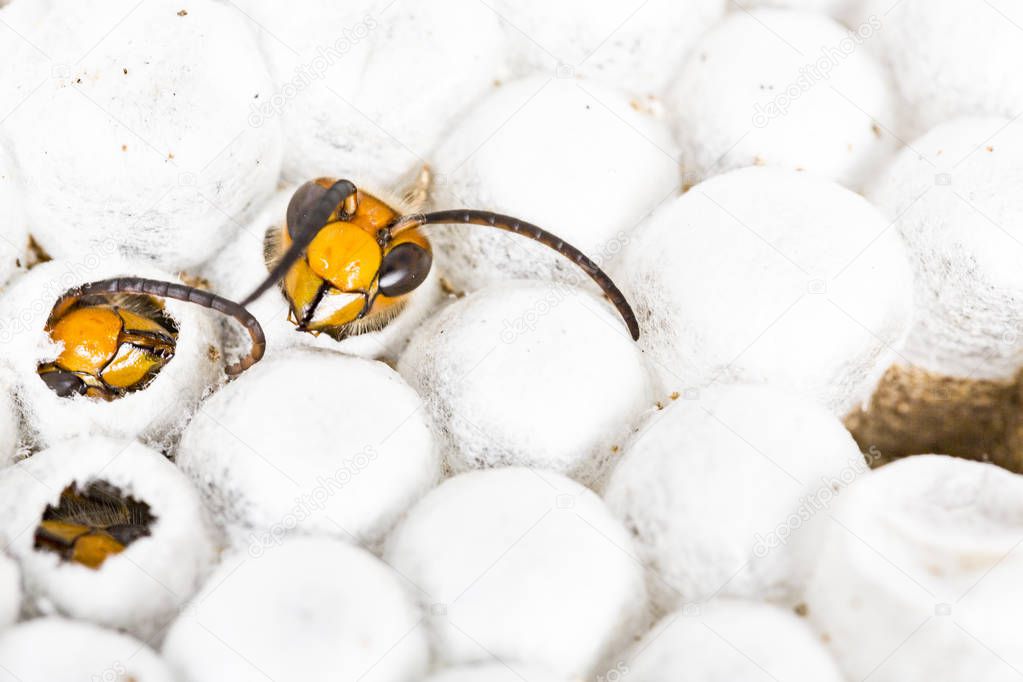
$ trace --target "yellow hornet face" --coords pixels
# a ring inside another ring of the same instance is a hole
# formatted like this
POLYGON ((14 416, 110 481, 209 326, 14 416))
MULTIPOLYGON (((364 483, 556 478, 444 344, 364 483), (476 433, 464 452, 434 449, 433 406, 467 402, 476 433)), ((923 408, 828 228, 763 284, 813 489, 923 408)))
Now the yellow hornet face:
POLYGON ((37 371, 50 388, 62 396, 82 395, 110 400, 120 397, 126 393, 144 388, 174 355, 176 332, 172 322, 162 312, 162 304, 148 296, 148 301, 134 309, 128 305, 98 304, 93 305, 75 301, 54 311, 46 327, 52 340, 64 344, 60 354, 54 361, 40 364, 37 371))
MULTIPOLYGON (((359 191, 356 196, 338 206, 311 243, 305 254, 285 275, 282 286, 291 308, 290 318, 300 330, 315 333, 325 332, 338 339, 382 328, 402 310, 410 293, 399 286, 387 290, 387 280, 381 277, 394 269, 388 265, 414 257, 427 261, 425 268, 429 269, 430 245, 417 230, 410 230, 391 242, 383 238, 380 232, 399 216, 398 212, 371 194, 359 191)), ((292 243, 287 224, 280 230, 277 248, 278 255, 287 250, 292 243)), ((328 189, 334 181, 320 178, 315 184, 328 189)))

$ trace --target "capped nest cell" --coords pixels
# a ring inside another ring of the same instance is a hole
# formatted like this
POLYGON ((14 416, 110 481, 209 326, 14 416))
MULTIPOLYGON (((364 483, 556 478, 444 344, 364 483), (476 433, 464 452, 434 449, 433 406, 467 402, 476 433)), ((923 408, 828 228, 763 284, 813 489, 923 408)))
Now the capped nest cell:
POLYGON ((644 357, 610 307, 584 290, 564 284, 519 281, 505 285, 492 285, 456 301, 421 327, 398 362, 399 373, 422 395, 425 407, 440 435, 448 467, 455 472, 511 465, 530 466, 564 473, 586 484, 599 484, 633 425, 645 411, 653 409, 655 398, 644 357))
POLYGON ((227 556, 190 605, 171 626, 161 651, 179 679, 200 682, 254 679, 254 669, 262 673, 257 679, 290 680, 364 680, 368 682, 403 682, 422 679, 428 663, 428 643, 421 615, 401 578, 369 552, 337 540, 322 538, 295 538, 269 550, 257 559, 244 554, 227 556))
POLYGON ((873 35, 885 32, 881 18, 873 17, 853 32, 820 13, 759 7, 750 11, 733 11, 700 39, 669 88, 666 103, 681 151, 680 158, 686 172, 700 179, 745 166, 764 165, 818 174, 857 190, 896 147, 897 139, 888 131, 894 124, 896 98, 881 64, 862 44, 873 35))
MULTIPOLYGON (((553 232, 588 255, 605 269, 629 242, 634 228, 643 216, 679 190, 680 176, 668 123, 634 109, 623 91, 585 80, 555 79, 537 75, 504 84, 473 107, 439 146, 430 161, 436 175, 430 204, 436 209, 481 208, 520 217, 553 232)), ((545 247, 513 234, 456 225, 435 228, 429 235, 443 256, 444 276, 456 290, 472 291, 487 285, 515 279, 552 280, 588 286, 587 277, 573 263, 545 247)))
POLYGON ((648 587, 662 613, 718 595, 796 603, 805 584, 820 540, 820 525, 836 496, 868 468, 854 441, 836 417, 816 404, 769 386, 719 386, 699 392, 699 396, 678 401, 648 419, 638 436, 625 447, 625 454, 608 482, 605 498, 610 508, 635 535, 638 555, 648 568, 648 587))
POLYGON ((67 682, 83 680, 102 682, 172 682, 174 678, 169 668, 147 644, 125 634, 86 623, 72 621, 57 617, 44 617, 27 621, 0 632, 0 682, 67 682))
POLYGON ((500 19, 489 7, 475 0, 434 0, 428 4, 411 3, 396 5, 386 0, 351 0, 341 3, 318 0, 302 0, 295 5, 269 0, 240 0, 234 5, 237 17, 248 24, 263 48, 275 86, 270 96, 254 103, 248 119, 251 126, 261 129, 283 127, 285 139, 284 178, 294 183, 325 175, 349 177, 357 183, 388 189, 411 168, 419 165, 447 131, 452 116, 493 87, 493 80, 500 75, 502 36, 500 19), (410 89, 393 87, 396 73, 406 84, 416 83, 414 98, 410 89))
POLYGON ((249 126, 247 121, 252 101, 268 100, 273 86, 256 40, 248 32, 246 19, 233 7, 211 0, 189 0, 184 15, 176 5, 137 3, 125 0, 83 4, 74 0, 42 0, 38 2, 16 2, 4 9, 4 25, 21 39, 2 41, 0 59, 11 66, 0 85, 0 100, 19 103, 3 118, 14 161, 24 186, 23 197, 35 241, 54 258, 73 258, 82 254, 113 253, 173 271, 198 265, 217 251, 252 214, 261 198, 274 189, 281 166, 282 140, 280 125, 249 126))
POLYGON ((494 660, 526 661, 567 677, 586 675, 642 627, 646 614, 646 595, 640 565, 634 560, 630 536, 593 492, 559 474, 518 466, 462 474, 446 480, 414 506, 389 537, 384 553, 385 561, 415 586, 428 613, 425 624, 432 638, 435 663, 447 665, 490 662, 494 660), (559 604, 559 616, 551 617, 551 604, 559 604))
POLYGON ((325 351, 294 349, 262 363, 208 399, 184 432, 176 457, 177 464, 198 485, 208 505, 226 527, 247 537, 251 553, 279 543, 290 532, 338 535, 367 545, 379 541, 403 512, 435 484, 441 474, 441 459, 419 397, 393 370, 381 363, 325 351))
POLYGON ((644 333, 639 342, 668 393, 720 382, 770 383, 803 394, 843 416, 867 396, 890 363, 909 326, 912 307, 912 274, 903 244, 887 218, 861 196, 823 178, 795 171, 764 167, 735 170, 702 183, 662 207, 638 228, 612 273, 635 308, 644 333))
POLYGON ((789 610, 758 602, 729 599, 720 599, 704 604, 693 604, 665 616, 630 650, 623 655, 613 669, 628 672, 621 678, 636 682, 659 682, 670 679, 767 681, 782 680, 789 682, 841 682, 844 678, 812 629, 789 610))
POLYGON ((1023 471, 1023 422, 1021 405, 1020 371, 1023 366, 1023 279, 1019 265, 1020 239, 1023 235, 1023 129, 1004 118, 959 118, 937 126, 895 157, 873 188, 870 196, 891 218, 903 238, 915 276, 913 323, 895 364, 888 369, 868 404, 857 407, 846 420, 862 449, 883 460, 914 454, 941 453, 990 461, 1016 472, 1023 471))
POLYGON ((1023 589, 1018 578, 1023 567, 1020 539, 1023 535, 1023 479, 990 464, 937 455, 919 455, 888 464, 865 475, 847 489, 834 507, 805 598, 808 617, 825 639, 847 679, 871 679, 879 682, 974 681, 1007 682, 1017 680, 1023 661, 1018 635, 1023 623, 1023 589))

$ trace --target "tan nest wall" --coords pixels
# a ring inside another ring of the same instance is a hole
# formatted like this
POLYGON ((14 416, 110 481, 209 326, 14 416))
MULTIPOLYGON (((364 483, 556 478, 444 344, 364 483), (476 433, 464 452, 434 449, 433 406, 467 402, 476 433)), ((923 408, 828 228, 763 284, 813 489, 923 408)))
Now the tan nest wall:
POLYGON ((1020 374, 1013 380, 981 380, 944 376, 911 366, 893 365, 885 373, 866 408, 858 408, 846 417, 845 423, 862 450, 872 454, 870 461, 877 466, 898 457, 916 454, 945 454, 994 463, 1015 472, 1023 472, 1023 420, 1021 416, 1020 374))

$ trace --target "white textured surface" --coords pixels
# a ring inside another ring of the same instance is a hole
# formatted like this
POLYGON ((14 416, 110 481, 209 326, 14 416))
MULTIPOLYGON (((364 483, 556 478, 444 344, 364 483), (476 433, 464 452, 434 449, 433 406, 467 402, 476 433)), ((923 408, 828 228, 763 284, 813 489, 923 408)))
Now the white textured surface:
POLYGON ((1023 364, 1023 272, 1019 267, 1023 243, 1023 122, 994 118, 972 118, 943 123, 902 151, 875 184, 869 196, 897 224, 916 274, 915 299, 917 314, 903 354, 909 361, 935 372, 973 378, 1011 378, 1023 364))
POLYGON ((427 678, 424 682, 520 682, 524 679, 530 682, 569 682, 567 678, 553 675, 528 667, 523 667, 519 664, 494 663, 453 668, 439 672, 427 678))
MULTIPOLYGON (((576 247, 605 268, 629 241, 631 232, 644 216, 679 189, 680 179, 672 139, 667 124, 632 108, 625 93, 587 81, 536 76, 504 84, 463 118, 436 151, 433 163, 437 176, 432 203, 436 209, 470 208, 492 210, 536 224, 576 247)), ((472 290, 493 282, 515 278, 552 279, 582 285, 590 280, 576 265, 547 247, 485 226, 427 227, 438 247, 445 252, 445 276, 455 288, 472 290)))
POLYGON ((368 682, 414 682, 426 669, 428 651, 422 619, 398 576, 367 552, 333 539, 294 539, 256 559, 244 555, 228 557, 171 628, 163 647, 164 655, 182 682, 271 679, 278 680, 364 680, 368 682))
POLYGON ((647 602, 640 568, 632 557, 630 537, 594 493, 557 474, 516 467, 469 473, 447 480, 415 506, 391 536, 384 554, 386 561, 415 585, 426 608, 436 662, 447 665, 498 660, 543 666, 553 671, 583 676, 607 654, 625 642, 639 626, 647 602))
POLYGON ((664 682, 668 680, 691 679, 706 682, 779 682, 842 682, 843 678, 811 629, 789 611, 760 603, 723 599, 666 615, 614 668, 625 671, 621 678, 637 682, 664 682))
POLYGON ((115 665, 155 659, 148 649, 85 624, 8 625, 8 620, 54 613, 126 628, 157 646, 174 623, 166 649, 179 682, 226 679, 565 682, 837 680, 821 642, 831 645, 848 680, 1012 680, 1020 660, 1020 477, 975 464, 923 457, 887 466, 845 486, 863 465, 836 419, 863 400, 892 360, 971 378, 1007 378, 1023 366, 1020 207, 1023 110, 1023 16, 1017 0, 292 0, 0 0, 0 549, 16 538, 0 560, 0 664, 25 681, 171 677, 115 665), (42 330, 54 299, 73 284, 119 274, 204 277, 215 292, 239 299, 264 277, 263 233, 281 222, 295 184, 320 175, 348 178, 379 197, 392 197, 426 163, 435 177, 425 209, 490 209, 541 225, 607 267, 635 307, 644 331, 639 345, 579 269, 542 246, 483 227, 426 228, 436 256, 432 277, 388 329, 340 342, 294 331, 277 290, 252 306, 268 335, 267 360, 229 384, 221 368, 246 342, 234 323, 189 304, 167 303, 185 330, 176 357, 148 389, 111 404, 59 399, 37 377, 35 364, 57 352, 42 330), (70 478, 107 477, 159 506, 155 531, 93 573, 32 549, 32 527, 70 478), (81 433, 142 438, 182 468, 135 444, 111 461, 107 447, 37 449, 81 433), (58 260, 30 269, 39 254, 23 247, 29 233, 58 260), (797 607, 808 621, 764 603, 797 607), (398 372, 353 354, 399 364, 398 372), (383 552, 395 572, 365 552, 383 552))
POLYGON ((478 0, 433 0, 429 3, 394 3, 389 0, 359 0, 340 3, 329 0, 300 0, 288 4, 272 0, 243 0, 237 4, 250 19, 250 27, 257 32, 274 76, 275 90, 269 99, 254 106, 249 120, 262 127, 283 124, 286 139, 284 173, 291 182, 301 182, 319 176, 349 177, 358 183, 390 188, 406 171, 420 164, 446 131, 451 117, 483 95, 501 74, 502 34, 497 16, 478 0))
POLYGON ((820 521, 842 489, 868 468, 864 458, 841 422, 821 407, 764 386, 733 386, 706 390, 691 399, 680 400, 650 417, 610 478, 605 495, 608 505, 637 538, 638 552, 649 570, 648 584, 662 612, 720 595, 796 602, 818 550, 820 521))
POLYGON ((89 624, 57 618, 44 618, 27 622, 13 628, 0 631, 0 682, 66 682, 134 680, 138 682, 173 682, 174 679, 166 665, 146 644, 126 635, 89 624))
MULTIPOLYGON (((688 175, 698 179, 748 165, 767 165, 818 173, 856 189, 895 146, 895 139, 883 129, 893 125, 894 99, 885 71, 861 45, 864 39, 823 15, 792 10, 763 8, 748 12, 736 11, 701 39, 672 85, 666 100, 681 150, 681 160, 688 175)), ((880 20, 863 24, 862 35, 872 36, 883 28, 880 20)))
POLYGON ((637 310, 644 335, 640 342, 667 388, 679 391, 717 381, 771 383, 807 395, 842 415, 867 395, 877 377, 889 364, 909 325, 912 273, 896 231, 879 211, 859 196, 819 177, 779 169, 753 168, 734 171, 701 184, 659 211, 640 227, 613 274, 637 310))
POLYGON ((1019 76, 1019 65, 1023 63, 1023 42, 1019 39, 1023 22, 1023 6, 1016 0, 904 0, 896 4, 887 0, 868 0, 860 13, 881 16, 885 27, 877 35, 879 52, 890 67, 902 99, 901 108, 907 116, 910 136, 922 134, 935 125, 960 116, 1002 116, 1012 118, 1023 112, 1023 80, 1019 76))
POLYGON ((563 0, 553 3, 542 0, 495 0, 491 5, 504 19, 503 25, 508 36, 508 53, 516 73, 539 72, 549 77, 568 78, 583 76, 615 86, 638 96, 659 95, 701 33, 722 16, 726 4, 720 0, 622 0, 618 2, 590 2, 586 0, 563 0))
POLYGON ((909 682, 940 679, 949 682, 1016 680, 1023 661, 1018 635, 1023 617, 1023 592, 1018 577, 1023 567, 1023 479, 992 465, 941 456, 914 456, 885 466, 860 479, 839 500, 807 599, 809 614, 821 632, 829 637, 832 650, 848 679, 909 682))
POLYGON ((165 310, 178 326, 174 357, 165 365, 147 387, 112 401, 77 396, 61 398, 45 384, 37 373, 38 364, 56 358, 62 348, 51 339, 45 328, 54 304, 67 291, 84 283, 122 276, 138 276, 167 281, 177 281, 174 277, 148 266, 121 261, 110 250, 102 256, 88 255, 40 264, 16 279, 0 296, 0 363, 10 374, 14 399, 21 408, 29 438, 43 445, 52 444, 71 437, 97 434, 125 438, 141 438, 159 447, 167 446, 180 431, 202 396, 225 377, 223 360, 219 355, 220 342, 213 322, 220 315, 197 305, 170 299, 164 299, 165 310))
POLYGON ((0 555, 0 629, 14 623, 19 613, 22 593, 20 581, 20 573, 17 563, 6 555, 0 555))
POLYGON ((212 0, 190 0, 172 5, 121 0, 82 3, 75 0, 16 1, 3 10, 3 23, 18 39, 6 38, 0 47, 2 62, 19 65, 12 77, 0 79, 0 99, 12 103, 0 129, 9 136, 22 180, 34 237, 51 256, 62 257, 113 250, 128 258, 151 261, 169 270, 197 265, 228 240, 261 197, 273 189, 281 165, 281 131, 273 125, 254 128, 247 122, 250 101, 269 96, 272 85, 255 42, 234 10, 212 0))
POLYGON ((815 12, 829 15, 837 19, 848 19, 860 9, 866 0, 733 0, 728 3, 731 11, 751 10, 760 7, 776 7, 815 12))
POLYGON ((23 189, 13 158, 7 149, 5 141, 0 136, 0 206, 3 206, 3 214, 0 218, 0 284, 4 283, 24 264, 28 242, 28 219, 24 204, 23 189))
POLYGON ((418 397, 392 369, 381 363, 322 351, 294 349, 288 356, 262 362, 205 402, 185 432, 177 456, 177 463, 192 477, 221 521, 246 536, 250 554, 257 555, 290 532, 329 534, 367 544, 379 539, 403 511, 435 483, 440 474, 440 459, 418 397))
POLYGON ((559 471, 588 484, 598 483, 609 461, 643 411, 652 408, 654 399, 643 358, 618 315, 604 302, 568 285, 517 282, 478 291, 454 303, 420 328, 399 361, 399 371, 421 396, 440 436, 448 466, 455 471, 506 465, 524 465, 559 471))
POLYGON ((11 372, 6 369, 0 369, 0 418, 0 469, 14 462, 19 453, 18 448, 20 443, 19 414, 11 389, 11 372))
POLYGON ((20 564, 26 599, 32 611, 45 614, 59 614, 125 630, 146 639, 160 635, 175 613, 196 590, 215 558, 215 535, 197 492, 180 472, 162 455, 138 443, 101 438, 74 439, 40 452, 0 472, 0 542, 20 564), (98 570, 62 559, 55 552, 33 549, 34 533, 48 505, 57 505, 61 492, 72 483, 83 489, 94 480, 103 480, 119 489, 122 494, 147 503, 154 518, 149 536, 138 538, 118 554, 108 557, 98 570))

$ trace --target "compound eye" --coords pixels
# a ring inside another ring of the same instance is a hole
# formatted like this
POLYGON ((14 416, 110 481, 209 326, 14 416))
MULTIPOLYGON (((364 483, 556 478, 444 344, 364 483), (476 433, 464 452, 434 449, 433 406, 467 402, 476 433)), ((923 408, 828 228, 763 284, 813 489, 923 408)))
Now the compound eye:
POLYGON ((323 187, 314 181, 309 181, 298 188, 289 203, 286 214, 287 229, 290 237, 294 240, 296 236, 296 231, 302 222, 303 216, 313 209, 319 201, 327 192, 328 188, 323 187))
POLYGON ((57 370, 42 374, 41 377, 48 387, 61 397, 69 397, 75 395, 86 395, 87 387, 83 380, 73 373, 61 370, 57 370))
POLYGON ((412 242, 403 242, 392 248, 384 257, 380 268, 379 285, 380 293, 388 297, 396 297, 409 293, 415 289, 425 280, 429 273, 432 265, 432 256, 430 251, 412 242))

